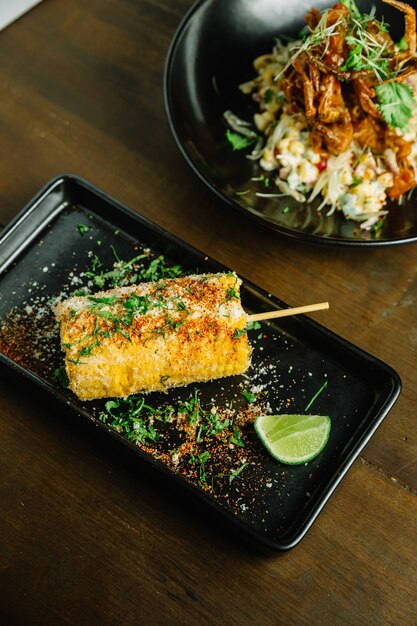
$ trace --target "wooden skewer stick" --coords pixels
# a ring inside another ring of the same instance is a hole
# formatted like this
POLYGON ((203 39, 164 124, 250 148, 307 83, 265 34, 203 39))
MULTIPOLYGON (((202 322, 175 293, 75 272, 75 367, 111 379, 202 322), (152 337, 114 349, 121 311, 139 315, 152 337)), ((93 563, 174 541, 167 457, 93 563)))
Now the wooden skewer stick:
POLYGON ((247 322, 252 322, 273 319, 282 317, 295 315, 315 311, 329 309, 329 302, 324 302, 315 304, 279 310, 276 310, 262 313, 247 315, 247 322))

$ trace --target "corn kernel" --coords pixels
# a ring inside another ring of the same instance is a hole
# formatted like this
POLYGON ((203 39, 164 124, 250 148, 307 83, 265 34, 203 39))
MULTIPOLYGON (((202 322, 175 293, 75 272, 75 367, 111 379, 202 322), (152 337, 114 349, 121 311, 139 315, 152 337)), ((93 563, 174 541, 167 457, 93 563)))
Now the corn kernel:
POLYGON ((305 158, 309 160, 312 164, 318 164, 321 160, 321 156, 310 148, 308 148, 305 152, 305 158))
POLYGON ((288 149, 290 141, 291 140, 287 137, 280 140, 277 147, 278 147, 278 151, 281 153, 284 153, 289 150, 288 149))
POLYGON ((301 182, 306 183, 315 183, 319 175, 319 171, 317 167, 313 164, 309 163, 307 160, 303 160, 300 166, 299 173, 299 177, 301 182))
POLYGON ((340 182, 345 185, 351 185, 353 182, 353 177, 351 172, 350 169, 344 169, 341 174, 340 178, 340 182))
POLYGON ((259 131, 263 132, 273 119, 273 115, 270 111, 266 111, 262 113, 256 113, 254 116, 254 121, 256 126, 259 131))
POLYGON ((378 182, 386 188, 392 186, 393 184, 393 176, 391 172, 385 172, 378 177, 378 182))
POLYGON ((304 152, 305 148, 304 144, 300 141, 291 141, 289 148, 290 153, 296 156, 301 156, 304 152))
POLYGON ((354 193, 357 195, 362 197, 369 196, 372 194, 372 187, 369 183, 365 182, 363 182, 355 187, 352 191, 354 193))
POLYGON ((375 177, 375 170, 370 168, 366 168, 362 176, 363 179, 369 181, 373 180, 375 177))

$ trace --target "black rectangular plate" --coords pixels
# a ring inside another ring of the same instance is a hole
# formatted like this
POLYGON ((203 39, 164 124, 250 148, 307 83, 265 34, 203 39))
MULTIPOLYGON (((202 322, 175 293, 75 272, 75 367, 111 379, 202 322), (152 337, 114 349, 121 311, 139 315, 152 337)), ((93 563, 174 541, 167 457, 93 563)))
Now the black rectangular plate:
MULTIPOLYGON (((288 550, 299 542, 397 399, 401 388, 400 378, 390 367, 304 316, 288 318, 262 324, 262 338, 257 331, 251 331, 250 338, 254 349, 252 366, 247 376, 238 376, 170 391, 168 395, 150 394, 146 400, 155 406, 185 398, 197 387, 203 402, 215 403, 219 407, 246 402, 242 395, 243 390, 255 387, 274 412, 302 413, 308 402, 327 379, 328 386, 315 400, 310 412, 329 415, 333 421, 330 439, 323 452, 310 463, 299 466, 287 466, 275 461, 262 446, 253 430, 248 435, 247 466, 227 488, 213 494, 175 472, 161 461, 151 456, 98 419, 103 401, 81 402, 55 379, 54 372, 64 362, 57 331, 48 302, 63 291, 68 294, 77 287, 77 276, 91 268, 92 254, 98 254, 109 270, 114 261, 112 245, 120 258, 126 260, 136 255, 141 248, 149 248, 154 255, 163 254, 169 263, 179 263, 186 269, 200 272, 229 270, 109 197, 89 183, 75 176, 65 175, 51 181, 0 235, 0 319, 1 323, 0 364, 30 381, 78 414, 90 420, 165 474, 172 481, 179 483, 261 545, 277 551, 288 550), (88 224, 91 230, 82 236, 78 224, 88 224), (17 321, 10 336, 10 324, 13 319, 17 321)), ((244 280, 242 290, 242 303, 248 313, 287 307, 283 302, 244 280)))

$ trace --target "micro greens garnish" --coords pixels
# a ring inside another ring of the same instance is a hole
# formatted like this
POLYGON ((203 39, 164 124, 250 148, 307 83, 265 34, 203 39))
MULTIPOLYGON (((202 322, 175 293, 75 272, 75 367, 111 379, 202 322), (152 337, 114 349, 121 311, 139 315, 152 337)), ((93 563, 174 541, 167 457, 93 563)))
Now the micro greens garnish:
POLYGON ((190 424, 193 425, 199 421, 201 409, 201 405, 199 397, 199 392, 195 388, 193 394, 188 401, 183 401, 179 403, 178 413, 184 413, 188 415, 190 424))
POLYGON ((162 409, 156 409, 145 403, 144 397, 134 395, 122 400, 120 399, 114 399, 110 400, 105 403, 105 411, 100 412, 99 419, 110 426, 114 430, 125 435, 128 439, 136 443, 146 444, 148 441, 157 442, 161 436, 156 430, 154 424, 154 420, 167 423, 171 422, 175 410, 170 404, 162 409))
POLYGON ((298 57, 298 56, 304 52, 312 50, 324 42, 327 47, 329 38, 330 38, 338 34, 339 27, 344 21, 340 18, 333 24, 329 26, 326 26, 328 11, 323 11, 320 21, 316 28, 307 36, 303 42, 297 41, 290 48, 293 53, 287 63, 275 77, 276 81, 285 73, 298 57))
POLYGON ((186 274, 181 265, 177 264, 173 265, 167 265, 163 255, 161 255, 152 260, 148 267, 141 269, 138 273, 138 281, 155 281, 166 278, 177 278, 186 274))
POLYGON ((318 58, 322 61, 328 51, 330 39, 340 34, 341 29, 347 29, 345 40, 350 49, 346 62, 337 70, 344 72, 366 70, 372 70, 379 82, 395 76, 395 72, 389 69, 389 58, 386 41, 382 42, 368 30, 368 24, 372 21, 378 24, 380 32, 385 32, 389 29, 386 24, 377 21, 373 15, 361 14, 353 0, 340 0, 350 11, 350 19, 345 16, 341 17, 333 24, 326 27, 328 11, 324 11, 318 24, 303 40, 295 43, 291 49, 293 53, 285 66, 276 77, 277 79, 286 72, 300 54, 307 52, 311 54, 315 52, 318 53, 318 58))
POLYGON ((342 4, 346 6, 357 20, 361 20, 362 16, 359 10, 354 1, 355 0, 340 0, 342 4))
POLYGON ((384 224, 384 218, 382 217, 374 224, 370 227, 370 230, 372 238, 375 238, 378 234, 384 224))

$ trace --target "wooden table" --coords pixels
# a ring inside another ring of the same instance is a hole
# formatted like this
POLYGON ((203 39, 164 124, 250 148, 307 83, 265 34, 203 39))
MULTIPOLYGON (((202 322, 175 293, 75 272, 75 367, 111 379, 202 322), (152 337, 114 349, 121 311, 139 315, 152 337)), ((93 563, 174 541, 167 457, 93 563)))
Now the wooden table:
POLYGON ((81 175, 134 209, 292 305, 330 300, 331 312, 311 315, 329 328, 395 367, 403 380, 402 396, 299 546, 284 555, 265 556, 253 550, 171 492, 165 483, 149 479, 146 469, 126 458, 125 452, 82 425, 58 419, 56 405, 26 390, 22 384, 0 380, 0 613, 4 624, 253 624, 417 624, 417 432, 415 411, 417 339, 417 245, 368 250, 327 249, 290 242, 226 208, 190 171, 173 142, 163 108, 162 75, 168 44, 191 0, 46 0, 0 34, 0 137, 0 222, 5 225, 50 178, 67 171, 81 175))

